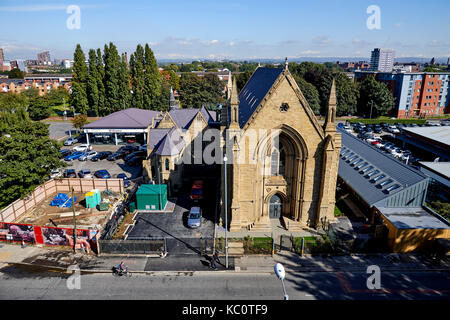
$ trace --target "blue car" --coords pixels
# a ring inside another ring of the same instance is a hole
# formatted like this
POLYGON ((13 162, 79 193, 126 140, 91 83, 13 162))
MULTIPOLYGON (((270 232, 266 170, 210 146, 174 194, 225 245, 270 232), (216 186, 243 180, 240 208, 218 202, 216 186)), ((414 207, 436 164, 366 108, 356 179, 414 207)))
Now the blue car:
POLYGON ((85 155, 85 152, 77 151, 79 152, 75 152, 69 155, 64 158, 66 162, 67 161, 70 161, 75 160, 79 158, 84 155, 85 155))
POLYGON ((97 172, 96 170, 94 174, 95 176, 96 177, 102 179, 107 179, 111 178, 111 176, 107 170, 97 170, 97 172))
POLYGON ((123 179, 124 185, 125 188, 129 187, 131 183, 130 182, 129 178, 127 177, 125 173, 121 173, 117 175, 117 178, 122 179, 123 179))

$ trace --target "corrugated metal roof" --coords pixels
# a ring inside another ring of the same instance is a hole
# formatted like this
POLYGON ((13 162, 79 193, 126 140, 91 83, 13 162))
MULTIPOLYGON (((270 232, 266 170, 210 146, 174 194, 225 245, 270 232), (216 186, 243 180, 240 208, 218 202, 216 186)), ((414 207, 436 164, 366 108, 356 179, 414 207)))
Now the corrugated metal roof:
POLYGON ((420 135, 426 138, 437 141, 438 142, 447 145, 450 149, 450 126, 441 126, 437 127, 423 127, 403 128, 402 130, 406 133, 410 132, 417 135, 420 135))
POLYGON ((275 81, 283 71, 283 68, 272 68, 258 67, 239 94, 239 126, 242 128, 251 116, 263 99, 273 85, 275 81))
POLYGON ((343 130, 339 128, 337 130, 341 132, 342 142, 341 155, 339 161, 338 175, 348 185, 370 206, 414 184, 418 183, 427 179, 424 174, 386 154, 380 150, 357 138, 343 130), (385 191, 390 187, 395 185, 399 186, 390 192, 385 191), (387 183, 380 188, 379 184, 385 182, 387 183))
POLYGON ((113 113, 98 120, 88 124, 83 127, 83 129, 99 129, 101 128, 106 129, 110 128, 139 129, 146 128, 151 125, 153 119, 160 113, 157 111, 132 108, 127 109, 118 111, 113 113))

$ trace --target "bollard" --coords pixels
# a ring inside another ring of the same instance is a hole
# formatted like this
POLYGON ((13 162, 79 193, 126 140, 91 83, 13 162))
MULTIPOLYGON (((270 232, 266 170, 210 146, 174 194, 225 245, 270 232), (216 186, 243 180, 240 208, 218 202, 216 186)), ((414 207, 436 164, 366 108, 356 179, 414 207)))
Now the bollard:
POLYGON ((301 256, 303 256, 304 250, 304 237, 302 237, 301 246, 301 256))

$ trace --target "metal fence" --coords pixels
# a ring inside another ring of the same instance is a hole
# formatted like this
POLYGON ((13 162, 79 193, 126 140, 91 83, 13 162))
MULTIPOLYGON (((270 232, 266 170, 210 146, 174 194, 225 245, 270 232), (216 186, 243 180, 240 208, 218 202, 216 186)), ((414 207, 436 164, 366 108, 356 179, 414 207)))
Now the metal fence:
POLYGON ((162 248, 164 248, 164 239, 160 240, 154 239, 156 240, 98 240, 100 254, 141 254, 160 253, 162 248))

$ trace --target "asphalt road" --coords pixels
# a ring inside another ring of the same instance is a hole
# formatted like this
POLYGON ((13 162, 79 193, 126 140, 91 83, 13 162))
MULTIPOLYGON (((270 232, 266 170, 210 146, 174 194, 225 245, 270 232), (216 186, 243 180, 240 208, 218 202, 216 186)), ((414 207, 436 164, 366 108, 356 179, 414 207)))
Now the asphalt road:
MULTIPOLYGON (((185 273, 178 275, 152 275, 134 274, 131 278, 115 277, 109 274, 81 275, 80 288, 69 290, 67 286, 67 275, 56 272, 44 273, 20 270, 10 266, 0 272, 0 299, 72 299, 81 300, 104 299, 189 300, 279 300, 283 297, 281 282, 272 274, 219 273, 201 274, 185 273)), ((450 281, 447 273, 439 272, 384 272, 381 277, 381 290, 368 290, 366 284, 368 275, 364 273, 332 272, 311 272, 307 273, 287 274, 285 284, 290 300, 318 300, 341 299, 349 300, 370 299, 392 300, 397 299, 441 299, 448 300, 450 291, 450 281)))

